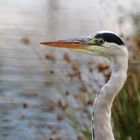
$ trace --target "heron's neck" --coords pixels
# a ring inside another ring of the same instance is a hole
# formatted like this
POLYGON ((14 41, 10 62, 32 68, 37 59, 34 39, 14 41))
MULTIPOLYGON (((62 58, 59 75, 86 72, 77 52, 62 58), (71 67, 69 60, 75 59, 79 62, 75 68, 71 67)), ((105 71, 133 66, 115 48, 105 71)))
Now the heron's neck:
POLYGON ((113 64, 112 67, 112 73, 109 81, 102 87, 97 96, 94 103, 94 109, 93 114, 94 118, 93 123, 93 128, 94 138, 96 140, 115 140, 112 129, 111 124, 111 109, 112 103, 115 97, 122 87, 125 81, 127 76, 128 60, 128 54, 125 55, 116 57, 111 60, 113 64))

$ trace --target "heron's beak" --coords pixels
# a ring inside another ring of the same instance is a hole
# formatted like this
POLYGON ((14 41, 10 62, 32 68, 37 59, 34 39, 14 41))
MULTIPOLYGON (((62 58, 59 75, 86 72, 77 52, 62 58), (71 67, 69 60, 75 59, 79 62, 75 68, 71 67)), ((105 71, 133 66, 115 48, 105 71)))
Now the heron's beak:
POLYGON ((67 40, 62 40, 49 42, 45 42, 39 43, 47 46, 49 46, 61 48, 66 48, 74 50, 74 51, 87 52, 89 53, 88 46, 89 48, 89 40, 91 39, 87 38, 83 38, 79 39, 75 39, 67 40))
POLYGON ((89 37, 85 37, 87 38, 76 39, 66 40, 62 40, 49 42, 45 42, 39 43, 47 46, 49 46, 61 48, 67 48, 72 50, 75 51, 86 53, 94 55, 107 56, 107 57, 110 56, 110 53, 107 48, 108 47, 100 46, 98 43, 96 39, 92 39, 89 37))

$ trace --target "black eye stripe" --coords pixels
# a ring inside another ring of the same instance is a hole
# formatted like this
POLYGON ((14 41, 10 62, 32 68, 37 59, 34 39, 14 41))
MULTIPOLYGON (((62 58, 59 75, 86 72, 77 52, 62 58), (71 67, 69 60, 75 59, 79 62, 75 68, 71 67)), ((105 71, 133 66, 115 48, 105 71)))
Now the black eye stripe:
POLYGON ((108 42, 110 42, 115 43, 119 45, 124 45, 124 42, 116 35, 112 33, 100 33, 94 36, 96 37, 94 38, 98 38, 96 39, 101 38, 105 41, 108 42))

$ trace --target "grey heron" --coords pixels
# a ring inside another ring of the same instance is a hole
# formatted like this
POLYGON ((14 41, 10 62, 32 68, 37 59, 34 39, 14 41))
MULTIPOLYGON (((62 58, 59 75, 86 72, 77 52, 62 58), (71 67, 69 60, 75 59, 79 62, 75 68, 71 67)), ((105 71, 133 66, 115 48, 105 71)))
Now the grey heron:
POLYGON ((121 38, 116 34, 112 32, 108 31, 99 31, 89 35, 88 37, 78 39, 64 40, 49 42, 44 42, 40 44, 42 44, 55 47, 73 49, 71 50, 78 51, 90 54, 102 56, 108 58, 112 65, 112 72, 109 80, 98 92, 94 101, 93 109, 92 130, 92 135, 94 140, 115 140, 113 133, 113 131, 111 125, 111 109, 113 101, 115 97, 121 89, 124 84, 127 77, 128 61, 128 52, 127 48, 121 38))

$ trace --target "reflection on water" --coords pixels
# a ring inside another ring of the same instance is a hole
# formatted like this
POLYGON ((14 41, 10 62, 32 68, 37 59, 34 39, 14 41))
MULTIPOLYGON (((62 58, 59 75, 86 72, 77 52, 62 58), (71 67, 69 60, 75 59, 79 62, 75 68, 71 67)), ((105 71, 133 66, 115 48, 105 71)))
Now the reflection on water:
MULTIPOLYGON (((125 28, 120 29, 118 22, 118 18, 122 13, 118 11, 120 7, 126 12, 134 12, 133 4, 139 5, 139 0, 120 0, 113 2, 110 0, 105 1, 101 0, 97 0, 93 2, 93 0, 72 0, 68 1, 64 0, 42 0, 38 1, 32 0, 26 0, 22 1, 16 0, 5 0, 1 1, 0 10, 0 140, 51 140, 57 138, 64 140, 78 140, 74 129, 68 119, 69 118, 62 119, 61 115, 64 115, 62 110, 56 106, 54 108, 54 103, 61 99, 64 99, 62 94, 67 90, 70 90, 72 94, 77 92, 77 83, 74 84, 62 79, 66 79, 61 73, 62 71, 66 76, 67 65, 64 63, 66 69, 63 72, 59 62, 52 63, 44 61, 44 55, 49 50, 39 47, 39 42, 46 39, 50 40, 53 39, 68 38, 84 36, 94 31, 103 29, 112 30, 116 32, 123 32, 127 33, 132 30, 130 29, 131 25, 127 22, 125 28), (29 42, 27 43, 22 42, 24 37, 29 42), (52 70, 50 73, 50 68, 55 70, 53 77, 52 70), (55 115, 60 113, 58 119, 55 115), (52 109, 48 110, 48 105, 52 109), (71 90, 71 84, 73 88, 71 90)), ((69 99, 71 105, 78 106, 73 98, 69 99)), ((60 52, 55 54, 61 56, 62 53, 60 52)))

